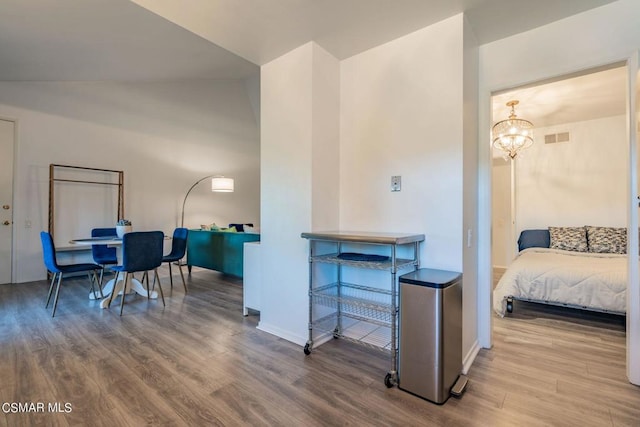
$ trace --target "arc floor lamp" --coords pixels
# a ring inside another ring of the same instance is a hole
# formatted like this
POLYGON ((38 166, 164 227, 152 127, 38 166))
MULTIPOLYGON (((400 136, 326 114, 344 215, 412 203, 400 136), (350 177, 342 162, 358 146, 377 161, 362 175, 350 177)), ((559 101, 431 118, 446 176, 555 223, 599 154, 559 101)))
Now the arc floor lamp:
POLYGON ((211 178, 211 192, 234 192, 234 180, 231 178, 227 178, 223 176, 217 175, 209 175, 200 179, 193 184, 189 189, 185 195, 182 206, 181 219, 180 227, 184 227, 184 215, 186 202, 189 195, 194 188, 199 184, 205 180, 211 178))

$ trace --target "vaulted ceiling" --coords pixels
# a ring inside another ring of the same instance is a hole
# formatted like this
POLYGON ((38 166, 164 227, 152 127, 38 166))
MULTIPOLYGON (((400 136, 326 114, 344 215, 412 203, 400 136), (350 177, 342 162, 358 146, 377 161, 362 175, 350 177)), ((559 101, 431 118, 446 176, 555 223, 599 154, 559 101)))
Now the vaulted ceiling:
POLYGON ((609 0, 373 0, 185 0, 178 2, 171 0, 132 0, 143 6, 257 64, 263 64, 309 41, 314 40, 339 59, 344 59, 368 49, 460 13, 465 12, 481 44, 516 34, 613 1, 609 0))
POLYGON ((242 78, 258 71, 257 67, 310 40, 314 40, 341 60, 385 42, 465 11, 480 42, 484 43, 527 30, 612 1, 608 0, 408 0, 131 0, 3 0, 0 4, 0 80, 155 80, 207 78, 242 78))
MULTIPOLYGON (((609 3, 614 0, 407 0, 72 0, 1 0, 0 5, 0 81, 159 81, 193 79, 242 79, 259 73, 259 66, 311 40, 315 41, 340 60, 460 13, 464 12, 480 43, 486 43, 543 25, 583 11, 609 3)), ((495 97, 494 117, 498 119, 504 115, 506 98, 517 96, 521 102, 517 112, 540 125, 576 117, 580 104, 587 109, 587 116, 603 112, 607 104, 620 110, 621 101, 612 97, 620 92, 610 90, 611 85, 618 86, 622 74, 613 72, 605 75, 609 80, 589 78, 554 83, 550 86, 531 88, 495 97), (562 103, 571 98, 578 101, 568 107, 562 103)))
POLYGON ((0 5, 0 80, 85 81, 116 80, 164 80, 206 78, 242 78, 257 70, 255 65, 168 21, 127 0, 1 0, 0 5))

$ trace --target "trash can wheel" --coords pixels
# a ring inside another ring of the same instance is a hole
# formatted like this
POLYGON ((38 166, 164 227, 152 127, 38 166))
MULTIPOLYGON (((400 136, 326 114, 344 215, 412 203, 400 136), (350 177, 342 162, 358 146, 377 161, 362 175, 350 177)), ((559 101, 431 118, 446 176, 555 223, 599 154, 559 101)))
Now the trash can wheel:
POLYGON ((395 382, 393 375, 391 373, 387 373, 384 380, 384 383, 388 389, 394 386, 395 382))

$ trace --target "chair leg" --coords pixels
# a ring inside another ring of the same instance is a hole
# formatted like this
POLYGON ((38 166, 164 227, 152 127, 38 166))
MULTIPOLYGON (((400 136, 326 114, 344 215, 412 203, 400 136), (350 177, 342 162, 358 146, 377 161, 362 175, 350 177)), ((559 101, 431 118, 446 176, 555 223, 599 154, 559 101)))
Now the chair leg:
POLYGON ((102 270, 101 268, 100 273, 99 282, 101 286, 103 282, 104 269, 104 265, 102 265, 102 270))
POLYGON ((169 273, 170 281, 171 291, 173 288, 172 271, 171 262, 168 263, 169 267, 169 269, 170 275, 169 273))
POLYGON ((95 271, 89 271, 87 271, 87 275, 90 283, 90 291, 95 297, 94 279, 95 275, 95 271), (93 272, 93 276, 92 273, 92 272, 93 272))
MULTIPOLYGON (((100 277, 98 283, 99 290, 101 299, 104 299, 103 288, 103 275, 104 269, 103 267, 100 271, 100 277)), ((97 281, 98 279, 94 269, 94 278, 95 276, 97 281)))
POLYGON ((183 284, 185 292, 185 295, 188 291, 187 290, 187 287, 183 272, 182 267, 182 266, 179 262, 178 265, 179 269, 183 284))
POLYGON ((116 275, 114 279, 115 281, 114 283, 114 287, 110 296, 109 299, 108 303, 107 308, 110 308, 111 303, 116 293, 116 289, 119 275, 120 275, 120 272, 116 272, 116 275))
POLYGON ((49 288, 48 295, 45 308, 49 308, 48 307, 51 297, 54 285, 56 279, 57 273, 53 273, 51 280, 50 286, 49 288))
POLYGON ((56 311, 59 294, 61 281, 63 275, 61 271, 58 275, 58 277, 54 301, 52 316, 53 318, 55 315, 55 311, 56 311))
POLYGON ((166 306, 164 297, 163 292, 160 281, 157 271, 157 267, 154 271, 155 275, 154 280, 154 284, 157 278, 158 285, 160 292, 163 304, 163 306, 166 306))
POLYGON ((126 293, 127 289, 128 278, 129 274, 128 272, 125 272, 125 274, 123 290, 121 302, 120 312, 120 316, 122 316, 125 298, 126 293))
POLYGON ((150 299, 150 293, 149 284, 148 271, 145 271, 142 278, 142 282, 145 282, 146 279, 147 298, 148 299, 150 299))

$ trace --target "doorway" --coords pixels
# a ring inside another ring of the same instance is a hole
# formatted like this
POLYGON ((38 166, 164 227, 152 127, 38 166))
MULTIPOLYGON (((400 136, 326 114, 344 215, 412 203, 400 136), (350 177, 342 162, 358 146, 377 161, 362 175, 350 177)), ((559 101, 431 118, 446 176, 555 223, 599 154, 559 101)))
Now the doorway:
MULTIPOLYGON (((638 224, 638 206, 636 198, 638 189, 637 172, 639 165, 637 150, 637 142, 639 129, 637 112, 640 108, 636 103, 638 98, 637 91, 640 86, 640 78, 638 74, 638 53, 634 54, 628 61, 588 71, 587 73, 591 74, 620 67, 624 68, 624 79, 620 87, 623 87, 624 96, 623 129, 626 146, 626 162, 623 167, 624 177, 619 186, 625 193, 625 203, 623 209, 615 209, 616 215, 623 215, 625 219, 624 224, 631 230, 637 230, 638 224)), ((627 369, 628 379, 634 384, 640 384, 640 367, 637 362, 637 355, 640 348, 640 338, 637 327, 638 311, 640 303, 637 279, 638 275, 638 262, 628 262, 629 281, 627 295, 627 369)), ((485 319, 480 330, 480 336, 486 346, 491 343, 491 332, 493 320, 490 310, 491 303, 487 301, 487 310, 485 319)), ((628 259, 637 260, 638 254, 638 233, 629 232, 628 240, 629 242, 628 259)), ((608 152, 602 150, 606 145, 608 140, 606 136, 600 142, 602 157, 606 159, 608 152)), ((493 111, 494 118, 488 111, 487 121, 495 122, 502 117, 493 111)), ((591 218, 597 218, 598 210, 589 207, 591 218)), ((522 111, 520 116, 529 119, 533 116, 522 111)), ((517 230, 528 228, 525 224, 518 224, 517 230)), ((572 161, 576 165, 584 152, 572 161)), ((566 184, 564 180, 557 180, 562 185, 566 184)), ((483 276, 488 279, 485 269, 483 276)), ((539 83, 528 87, 543 85, 539 83)), ((491 263, 487 263, 486 267, 491 267, 491 263)), ((586 73, 578 73, 579 77, 586 73)), ((565 77, 568 78, 575 77, 575 75, 565 77)), ((559 108, 557 112, 564 112, 559 108)))
POLYGON ((627 193, 629 144, 626 132, 626 80, 628 72, 624 63, 610 66, 510 90, 492 96, 493 122, 507 118, 510 113, 507 103, 513 100, 519 101, 516 112, 518 117, 534 123, 534 144, 510 158, 500 150, 492 148, 492 268, 498 273, 511 263, 518 253, 517 241, 521 231, 527 229, 546 229, 551 226, 581 227, 586 225, 627 228, 627 193))
POLYGON ((7 284, 12 282, 13 246, 13 172, 14 152, 15 130, 15 123, 11 121, 0 119, 0 284, 7 284))

